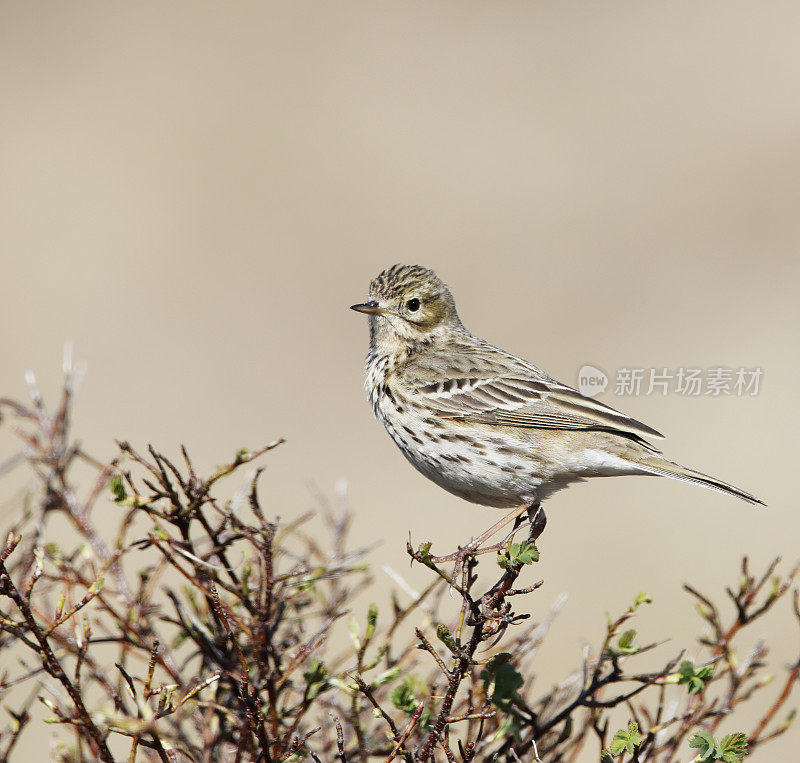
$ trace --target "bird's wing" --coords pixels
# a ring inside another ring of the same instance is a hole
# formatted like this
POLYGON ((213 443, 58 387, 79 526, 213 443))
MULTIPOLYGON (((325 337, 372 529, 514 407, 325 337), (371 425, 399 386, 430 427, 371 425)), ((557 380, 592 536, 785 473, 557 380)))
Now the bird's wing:
POLYGON ((648 437, 663 438, 662 434, 650 427, 553 379, 524 361, 491 348, 494 352, 481 354, 472 359, 462 352, 444 364, 427 362, 421 359, 406 367, 404 384, 412 396, 442 417, 471 422, 526 428, 608 431, 636 439, 648 437))

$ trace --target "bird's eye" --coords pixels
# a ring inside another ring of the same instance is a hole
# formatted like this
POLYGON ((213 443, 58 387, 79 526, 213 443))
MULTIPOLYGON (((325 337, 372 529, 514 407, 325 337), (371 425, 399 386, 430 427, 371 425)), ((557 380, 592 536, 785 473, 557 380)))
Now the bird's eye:
POLYGON ((417 298, 411 298, 407 303, 407 307, 409 311, 413 312, 417 311, 420 307, 420 300, 417 298))

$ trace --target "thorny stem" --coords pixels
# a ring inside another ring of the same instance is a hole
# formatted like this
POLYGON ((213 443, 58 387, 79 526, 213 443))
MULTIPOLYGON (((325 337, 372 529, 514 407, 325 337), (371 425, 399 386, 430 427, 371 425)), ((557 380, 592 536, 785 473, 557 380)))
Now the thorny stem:
MULTIPOLYGON (((484 594, 478 602, 473 601, 466 588, 459 589, 470 613, 472 632, 466 645, 454 657, 455 665, 448 670, 424 635, 417 629, 416 634, 424 648, 432 654, 440 668, 448 678, 448 686, 432 728, 416 755, 417 760, 423 763, 431 757, 434 747, 443 740, 443 735, 450 721, 452 707, 460 685, 466 673, 473 663, 475 652, 480 644, 493 630, 490 626, 500 616, 504 606, 505 598, 523 569, 523 563, 509 564, 498 582, 484 594)), ((465 586, 471 587, 475 581, 469 564, 465 569, 465 586)), ((542 530, 531 522, 529 542, 533 542, 542 530)), ((422 562, 439 572, 428 556, 422 562)), ((419 558, 416 554, 412 553, 412 558, 419 558)))
POLYGON ((272 759, 270 752, 270 742, 266 736, 258 698, 251 693, 248 676, 248 664, 237 639, 232 630, 226 613, 222 605, 216 588, 213 582, 209 581, 208 586, 211 593, 214 608, 223 624, 229 639, 234 647, 240 663, 239 695, 246 709, 252 733, 258 739, 261 746, 261 752, 267 762, 271 763, 272 759))
POLYGON ((457 658, 454 668, 449 672, 450 676, 447 691, 440 707, 439 712, 431 730, 422 746, 416 754, 417 760, 423 762, 429 759, 435 746, 447 724, 455 697, 461 682, 475 652, 482 639, 482 633, 480 627, 475 627, 462 656, 457 658))
POLYGON ((34 616, 28 601, 20 593, 14 584, 6 568, 5 559, 0 559, 0 593, 10 597, 14 602, 22 614, 28 628, 33 634, 38 643, 45 670, 61 683, 71 698, 76 710, 79 721, 94 744, 99 758, 108 763, 113 763, 113 758, 106 744, 105 737, 93 721, 90 714, 85 706, 80 692, 66 674, 34 616))
POLYGON ((398 738, 396 743, 385 763, 391 763, 401 749, 403 745, 408 738, 421 717, 424 707, 424 702, 419 702, 415 711, 400 737, 398 738))

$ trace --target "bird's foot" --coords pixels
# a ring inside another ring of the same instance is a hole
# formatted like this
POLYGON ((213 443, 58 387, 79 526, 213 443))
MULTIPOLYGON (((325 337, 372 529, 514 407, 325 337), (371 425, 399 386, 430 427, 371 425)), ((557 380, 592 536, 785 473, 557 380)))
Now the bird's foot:
POLYGON ((439 564, 447 562, 455 562, 451 575, 450 592, 452 596, 454 587, 458 584, 465 586, 464 574, 468 569, 468 562, 480 555, 506 549, 510 539, 516 531, 515 528, 503 542, 481 548, 479 543, 472 542, 450 554, 429 557, 434 564, 439 564))
POLYGON ((459 581, 466 561, 471 558, 488 553, 504 551, 524 522, 523 516, 527 511, 530 524, 529 538, 535 540, 541 535, 546 524, 546 516, 538 503, 528 502, 520 505, 479 536, 453 553, 441 556, 430 556, 430 560, 435 564, 454 561, 455 565, 451 579, 453 583, 459 581), (512 529, 501 542, 487 546, 481 545, 493 535, 512 522, 514 522, 512 529))
POLYGON ((453 552, 449 554, 440 556, 430 556, 431 561, 437 564, 454 561, 463 563, 466 559, 493 552, 503 550, 507 547, 508 543, 517 531, 516 527, 502 542, 480 548, 480 544, 473 541, 453 552))

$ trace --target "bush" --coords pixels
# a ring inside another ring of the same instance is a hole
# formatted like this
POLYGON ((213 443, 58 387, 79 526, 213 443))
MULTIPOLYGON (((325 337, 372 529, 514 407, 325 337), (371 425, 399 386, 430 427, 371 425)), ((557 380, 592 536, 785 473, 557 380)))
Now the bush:
MULTIPOLYGON (((643 593, 618 617, 609 619, 602 642, 564 682, 540 696, 526 679, 528 663, 547 635, 551 614, 532 622, 539 583, 516 588, 517 579, 537 561, 537 524, 532 520, 526 541, 505 544, 489 562, 473 558, 452 573, 431 560, 428 543, 407 552, 430 571, 430 584, 405 607, 395 595, 388 617, 371 604, 365 616, 348 611, 354 595, 372 590, 364 552, 347 550, 348 517, 321 511, 330 539, 307 530, 310 513, 282 525, 264 515, 258 496, 259 462, 278 442, 255 451, 243 450, 210 476, 198 475, 186 450, 177 464, 151 446, 144 453, 121 441, 119 459, 99 464, 69 438, 73 377, 68 373, 59 407, 51 413, 32 384, 32 404, 0 400, 5 426, 16 423, 26 465, 39 485, 18 515, 0 554, 0 648, 3 652, 2 692, 17 699, 11 723, 0 738, 0 761, 10 761, 20 737, 31 725, 31 703, 47 705, 50 723, 60 724, 58 760, 287 761, 568 761, 594 746, 601 761, 739 760, 788 728, 783 709, 800 671, 800 661, 788 669, 776 699, 766 700, 765 645, 739 656, 733 643, 755 620, 785 599, 799 570, 778 577, 776 560, 762 575, 753 575, 744 559, 738 584, 727 592, 735 607, 731 617, 701 592, 687 585, 709 635, 701 637, 705 660, 695 664, 680 653, 652 665, 657 644, 640 644, 630 623, 651 600, 643 593), (761 719, 749 733, 721 733, 736 726, 736 712, 747 699, 762 703, 761 719), (118 512, 116 533, 104 538, 92 514, 99 500, 111 498, 118 512), (343 650, 329 634, 339 620, 349 619, 350 646, 343 650), (49 530, 55 516, 65 516, 74 530, 73 539, 58 537, 49 530), (476 574, 479 563, 494 569, 495 584, 481 591, 476 574), (95 474, 88 488, 75 484, 76 464, 88 464, 95 474), (233 474, 244 487, 223 498, 218 491, 233 474), (36 658, 11 671, 10 652, 36 658), (610 721, 615 708, 630 719, 619 731, 610 721), (449 590, 461 604, 454 619, 449 613, 449 590), (26 697, 19 690, 27 683, 35 687, 26 697)), ((796 588, 793 609, 800 620, 796 588)))

